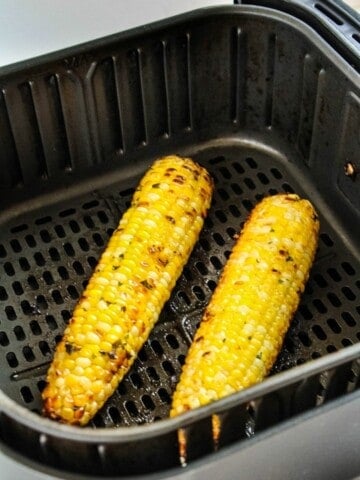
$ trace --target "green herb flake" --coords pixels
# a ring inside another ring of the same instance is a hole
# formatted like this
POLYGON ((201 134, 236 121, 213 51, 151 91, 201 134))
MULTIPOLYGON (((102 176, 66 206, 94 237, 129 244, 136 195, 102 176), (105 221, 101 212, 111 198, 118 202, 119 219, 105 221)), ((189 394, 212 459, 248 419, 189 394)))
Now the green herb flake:
POLYGON ((262 358, 262 352, 260 351, 256 356, 257 359, 261 360, 262 358))
POLYGON ((289 254, 286 259, 286 262, 292 262, 293 260, 293 256, 292 258, 289 254))

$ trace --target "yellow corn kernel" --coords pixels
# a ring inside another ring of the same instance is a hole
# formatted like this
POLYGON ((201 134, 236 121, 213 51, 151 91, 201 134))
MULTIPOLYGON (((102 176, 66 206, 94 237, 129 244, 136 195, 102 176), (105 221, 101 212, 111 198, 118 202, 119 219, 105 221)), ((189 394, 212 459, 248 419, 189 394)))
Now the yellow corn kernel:
POLYGON ((178 383, 174 393, 170 415, 174 416, 216 400, 259 382, 268 374, 281 348, 284 336, 296 309, 305 286, 317 247, 319 224, 318 217, 311 203, 293 194, 280 194, 266 198, 257 205, 250 215, 223 271, 218 285, 205 312, 190 348, 178 383))
POLYGON ((142 179, 134 194, 130 208, 125 212, 106 249, 102 255, 57 348, 47 375, 47 384, 43 392, 44 414, 65 423, 85 425, 95 414, 115 389, 129 369, 141 347, 147 338, 172 290, 197 240, 210 204, 213 187, 212 181, 206 170, 190 159, 169 156, 156 161, 142 179))

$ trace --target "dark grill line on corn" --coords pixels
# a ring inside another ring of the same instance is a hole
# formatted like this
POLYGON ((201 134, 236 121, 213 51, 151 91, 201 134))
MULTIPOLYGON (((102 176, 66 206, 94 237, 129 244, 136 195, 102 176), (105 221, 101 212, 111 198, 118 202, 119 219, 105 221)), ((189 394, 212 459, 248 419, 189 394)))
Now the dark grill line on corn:
POLYGON ((173 156, 168 156, 156 161, 142 179, 133 197, 130 208, 126 211, 111 238, 78 304, 57 348, 47 376, 47 385, 43 392, 44 414, 65 423, 85 425, 113 393, 133 362, 155 323, 196 243, 211 201, 213 183, 206 170, 191 160, 173 156))
POLYGON ((254 208, 241 233, 225 266, 216 288, 189 349, 179 382, 174 393, 170 415, 174 416, 219 399, 263 380, 272 367, 281 348, 286 331, 297 308, 316 252, 319 227, 317 214, 309 201, 300 199, 296 194, 279 194, 264 199, 254 208))

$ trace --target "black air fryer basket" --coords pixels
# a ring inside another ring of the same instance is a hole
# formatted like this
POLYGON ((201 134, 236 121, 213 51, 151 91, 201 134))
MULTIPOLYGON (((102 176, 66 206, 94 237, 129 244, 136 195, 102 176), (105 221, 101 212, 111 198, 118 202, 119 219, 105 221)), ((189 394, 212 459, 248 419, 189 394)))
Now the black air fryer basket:
MULTIPOLYGON (((200 459, 210 462, 228 452, 251 445, 297 418, 301 420, 358 397, 360 344, 360 69, 358 17, 347 23, 349 12, 331 1, 317 5, 269 1, 268 8, 250 5, 204 9, 0 70, 0 278, 0 444, 3 451, 24 463, 58 475, 80 478, 80 474, 118 477, 153 472, 156 477, 180 472, 177 438, 178 428, 183 427, 187 438, 187 470, 200 459), (87 428, 68 427, 41 417, 41 392, 49 362, 75 305, 107 241, 125 209, 141 175, 156 157, 170 153, 189 155, 209 169, 216 183, 214 201, 199 241, 156 326, 127 377, 87 428), (265 195, 292 191, 312 200, 320 215, 321 229, 319 249, 308 285, 271 376, 263 383, 175 419, 167 419, 171 396, 190 342, 238 232, 252 207, 265 195), (221 434, 217 446, 212 441, 211 416, 217 412, 221 421, 221 434), (331 16, 341 19, 342 27, 331 16)), ((358 449, 349 462, 360 473, 358 449)))

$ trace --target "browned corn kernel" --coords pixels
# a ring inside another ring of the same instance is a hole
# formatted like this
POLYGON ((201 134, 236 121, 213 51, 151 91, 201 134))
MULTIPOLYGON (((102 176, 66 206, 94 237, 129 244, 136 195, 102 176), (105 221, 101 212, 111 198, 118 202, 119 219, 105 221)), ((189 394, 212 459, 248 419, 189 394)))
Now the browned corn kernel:
POLYGON ((300 296, 304 289, 315 254, 317 246, 319 223, 316 213, 310 202, 292 194, 280 194, 266 198, 255 207, 245 225, 224 268, 218 285, 204 314, 188 353, 179 382, 174 393, 170 415, 174 416, 216 400, 259 382, 268 374, 281 348, 284 336, 299 303, 300 296))
POLYGON ((197 240, 211 201, 213 183, 206 170, 190 159, 168 156, 155 162, 142 179, 133 197, 130 208, 126 211, 111 238, 78 304, 57 348, 47 375, 47 385, 43 392, 44 414, 65 423, 85 425, 95 414, 114 391, 129 369, 158 318, 197 240))

